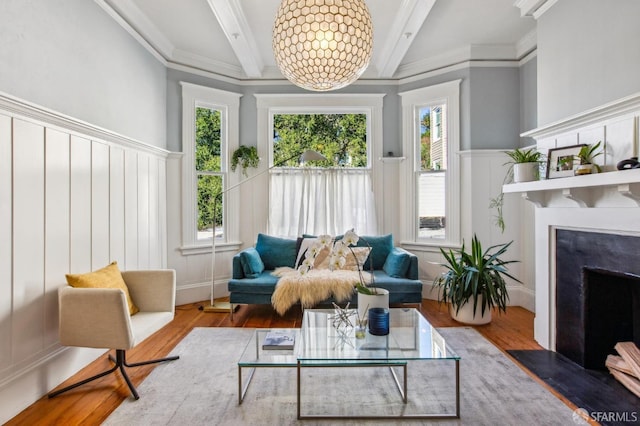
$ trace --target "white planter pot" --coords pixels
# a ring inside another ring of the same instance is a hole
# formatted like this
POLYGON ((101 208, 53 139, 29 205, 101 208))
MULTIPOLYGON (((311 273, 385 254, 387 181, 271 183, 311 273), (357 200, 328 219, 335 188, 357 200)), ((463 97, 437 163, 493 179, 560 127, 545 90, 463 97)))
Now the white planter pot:
POLYGON ((491 309, 487 308, 482 316, 481 300, 478 300, 478 305, 474 316, 472 301, 461 306, 457 313, 455 308, 450 303, 449 308, 449 313, 454 320, 465 324, 478 325, 486 324, 491 322, 491 309))
POLYGON ((538 179, 539 167, 538 163, 534 162, 529 163, 519 163, 513 164, 514 183, 534 181, 538 179))
POLYGON ((359 318, 367 319, 367 314, 366 312, 368 308, 389 308, 389 291, 385 289, 377 288, 378 294, 370 295, 358 293, 358 314, 359 318))

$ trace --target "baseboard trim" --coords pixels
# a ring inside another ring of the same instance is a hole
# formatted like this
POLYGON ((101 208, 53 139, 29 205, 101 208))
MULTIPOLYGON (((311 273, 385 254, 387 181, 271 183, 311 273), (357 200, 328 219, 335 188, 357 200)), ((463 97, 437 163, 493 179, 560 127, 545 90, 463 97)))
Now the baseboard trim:
MULTIPOLYGON (((195 283, 183 285, 178 284, 176 290, 176 305, 181 305, 198 302, 210 299, 211 287, 211 282, 202 282, 200 283, 195 283)), ((215 298, 224 297, 228 297, 229 293, 227 285, 229 278, 218 280, 216 279, 214 291, 215 298)))
MULTIPOLYGON (((520 306, 532 312, 535 312, 535 295, 534 291, 521 285, 511 285, 507 284, 508 289, 509 299, 508 306, 520 306)), ((438 291, 434 288, 433 284, 430 282, 423 284, 423 290, 422 294, 423 298, 431 300, 438 300, 438 291)))

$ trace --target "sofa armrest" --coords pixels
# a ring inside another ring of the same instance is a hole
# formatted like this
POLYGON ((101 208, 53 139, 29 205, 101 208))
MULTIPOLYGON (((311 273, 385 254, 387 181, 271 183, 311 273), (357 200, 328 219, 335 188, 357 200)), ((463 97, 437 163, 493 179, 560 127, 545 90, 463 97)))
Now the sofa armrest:
POLYGON ((241 258, 240 254, 242 251, 234 255, 232 259, 232 279, 241 279, 245 278, 244 272, 241 263, 241 258))
POLYGON ((122 271, 121 273, 134 303, 142 312, 169 312, 174 313, 175 309, 176 287, 176 274, 174 269, 165 269, 163 270, 142 270, 122 271))
POLYGON ((122 289, 108 288, 74 288, 67 285, 59 289, 59 313, 60 341, 62 345, 101 348, 128 349, 132 348, 135 342, 131 326, 128 306, 125 294, 122 289))
POLYGON ((409 265, 405 274, 404 278, 414 280, 418 280, 419 278, 418 257, 414 254, 408 251, 403 248, 395 246, 394 249, 395 250, 408 255, 410 260, 409 265))

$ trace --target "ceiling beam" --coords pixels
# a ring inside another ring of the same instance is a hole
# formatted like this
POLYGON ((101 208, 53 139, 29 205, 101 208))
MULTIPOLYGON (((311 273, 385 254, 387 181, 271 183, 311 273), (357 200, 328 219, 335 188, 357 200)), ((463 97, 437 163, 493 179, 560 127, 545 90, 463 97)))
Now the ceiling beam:
POLYGON ((389 78, 393 77, 400 63, 426 19, 436 1, 437 0, 402 0, 398 7, 398 12, 391 27, 385 43, 382 47, 375 65, 378 72, 378 77, 383 78, 389 78))
POLYGON ((208 0, 209 5, 225 34, 247 77, 252 78, 258 78, 262 77, 264 62, 258 48, 253 34, 240 4, 239 0, 208 0))

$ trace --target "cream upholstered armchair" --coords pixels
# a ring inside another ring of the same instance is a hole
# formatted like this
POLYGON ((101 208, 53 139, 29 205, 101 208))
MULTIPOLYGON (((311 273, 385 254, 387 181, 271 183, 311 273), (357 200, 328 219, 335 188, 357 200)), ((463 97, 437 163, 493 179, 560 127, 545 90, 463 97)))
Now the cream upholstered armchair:
POLYGON ((177 356, 128 364, 126 360, 126 350, 132 348, 171 321, 174 316, 176 283, 174 270, 143 270, 138 271, 125 271, 121 273, 131 298, 140 310, 134 315, 130 315, 127 299, 123 290, 114 288, 75 288, 67 285, 59 290, 59 331, 61 345, 70 346, 116 349, 116 357, 108 356, 115 363, 111 369, 59 390, 49 393, 50 398, 121 369, 120 370, 134 398, 140 398, 126 372, 125 367, 133 367, 166 361, 177 360, 177 356))

